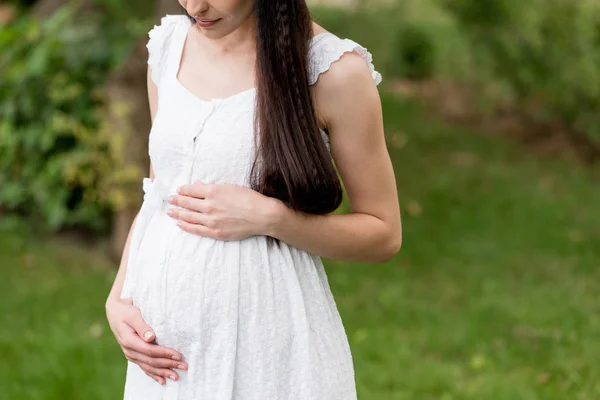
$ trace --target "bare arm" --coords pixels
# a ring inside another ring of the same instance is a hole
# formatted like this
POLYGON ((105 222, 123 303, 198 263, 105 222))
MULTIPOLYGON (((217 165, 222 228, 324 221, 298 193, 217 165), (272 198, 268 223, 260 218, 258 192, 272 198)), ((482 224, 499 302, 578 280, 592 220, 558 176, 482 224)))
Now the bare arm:
MULTIPOLYGON (((124 248, 121 259, 118 271, 108 297, 107 301, 121 298, 120 295, 123 286, 126 273, 131 237, 137 218, 137 214, 132 222, 124 248)), ((151 78, 151 70, 148 65, 147 76, 147 82, 149 106, 150 108, 152 121, 154 121, 158 106, 157 97, 157 88, 151 78)), ((154 180, 154 171, 150 162, 149 175, 152 180, 154 180)))
POLYGON ((377 89, 363 59, 357 53, 347 53, 339 61, 332 64, 330 70, 320 76, 314 90, 315 102, 319 108, 319 112, 330 133, 332 155, 350 199, 351 214, 331 214, 323 216, 307 214, 295 211, 280 204, 274 206, 277 221, 272 227, 271 235, 285 242, 319 255, 333 259, 364 262, 384 262, 392 258, 399 250, 402 242, 400 213, 393 167, 385 143, 381 102, 377 89))

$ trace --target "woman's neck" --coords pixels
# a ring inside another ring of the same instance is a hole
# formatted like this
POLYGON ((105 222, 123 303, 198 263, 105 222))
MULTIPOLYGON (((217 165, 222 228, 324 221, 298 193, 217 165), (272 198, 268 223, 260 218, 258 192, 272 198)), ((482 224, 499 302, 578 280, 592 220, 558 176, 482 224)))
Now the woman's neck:
POLYGON ((242 53, 255 52, 256 46, 256 18, 253 12, 246 20, 246 21, 232 32, 220 38, 214 39, 207 37, 195 23, 194 30, 195 41, 205 49, 212 56, 223 56, 242 53))

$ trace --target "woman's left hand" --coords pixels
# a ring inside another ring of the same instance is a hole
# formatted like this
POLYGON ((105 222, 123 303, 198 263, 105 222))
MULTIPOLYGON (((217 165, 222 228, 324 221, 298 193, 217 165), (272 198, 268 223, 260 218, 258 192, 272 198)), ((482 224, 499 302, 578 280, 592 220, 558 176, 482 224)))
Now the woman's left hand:
POLYGON ((240 186, 228 184, 206 184, 196 181, 195 183, 181 186, 178 190, 178 195, 174 195, 169 198, 169 203, 183 208, 170 207, 167 214, 178 220, 178 224, 184 231, 221 240, 242 240, 254 235, 267 235, 272 236, 272 231, 277 221, 279 208, 282 203, 278 200, 264 195, 252 189, 240 186))

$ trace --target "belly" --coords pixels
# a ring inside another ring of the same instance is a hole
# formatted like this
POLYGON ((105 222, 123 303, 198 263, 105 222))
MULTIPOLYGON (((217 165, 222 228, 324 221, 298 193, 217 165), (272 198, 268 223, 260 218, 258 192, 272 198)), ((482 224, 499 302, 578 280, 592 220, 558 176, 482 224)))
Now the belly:
POLYGON ((245 326, 280 326, 282 336, 303 323, 307 310, 323 313, 332 300, 320 258, 283 243, 279 247, 267 248, 266 236, 255 236, 239 241, 223 241, 188 233, 182 230, 166 215, 156 214, 149 223, 139 248, 135 266, 137 270, 135 287, 134 302, 141 310, 147 320, 165 332, 177 332, 177 340, 181 341, 208 332, 237 332, 239 318, 243 317, 245 326))
POLYGON ((242 380, 235 384, 244 386, 262 382, 261 386, 268 387, 276 382, 294 382, 294 386, 311 381, 317 386, 328 387, 321 377, 334 370, 344 384, 351 382, 352 366, 350 352, 344 329, 332 296, 320 258, 284 243, 279 247, 267 248, 266 236, 256 236, 240 241, 222 241, 187 233, 176 226, 168 216, 155 215, 149 223, 139 249, 136 266, 139 270, 133 302, 141 309, 144 318, 155 331, 158 344, 180 350, 190 365, 188 376, 195 381, 209 381, 217 386, 226 385, 218 379, 206 377, 207 371, 219 371, 219 376, 247 376, 249 381, 242 380))

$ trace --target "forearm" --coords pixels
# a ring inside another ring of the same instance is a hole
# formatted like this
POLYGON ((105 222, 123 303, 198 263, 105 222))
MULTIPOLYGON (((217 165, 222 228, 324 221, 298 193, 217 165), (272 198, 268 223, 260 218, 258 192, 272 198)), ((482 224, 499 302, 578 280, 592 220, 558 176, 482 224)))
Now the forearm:
POLYGON ((107 302, 112 300, 119 299, 123 286, 127 268, 127 264, 132 233, 137 219, 137 214, 132 223, 131 227, 129 231, 122 255, 118 271, 111 289, 108 296, 107 302))
POLYGON ((273 221, 270 227, 269 234, 277 239, 304 250, 328 258, 343 261, 350 261, 370 263, 377 263, 389 261, 399 251, 401 240, 400 227, 392 227, 379 218, 368 214, 360 213, 318 215, 302 213, 291 209, 281 203, 274 204, 273 221))

